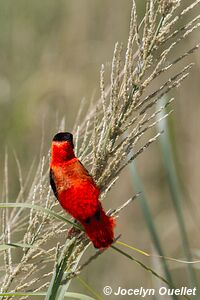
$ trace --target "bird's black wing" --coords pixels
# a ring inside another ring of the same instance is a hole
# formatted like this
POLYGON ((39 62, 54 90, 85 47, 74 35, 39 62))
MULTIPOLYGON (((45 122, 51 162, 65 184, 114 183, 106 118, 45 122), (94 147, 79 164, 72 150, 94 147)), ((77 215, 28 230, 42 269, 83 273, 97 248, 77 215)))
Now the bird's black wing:
POLYGON ((55 196, 58 200, 58 195, 55 183, 53 175, 53 172, 51 168, 50 171, 50 175, 49 173, 50 177, 50 184, 54 193, 55 196))

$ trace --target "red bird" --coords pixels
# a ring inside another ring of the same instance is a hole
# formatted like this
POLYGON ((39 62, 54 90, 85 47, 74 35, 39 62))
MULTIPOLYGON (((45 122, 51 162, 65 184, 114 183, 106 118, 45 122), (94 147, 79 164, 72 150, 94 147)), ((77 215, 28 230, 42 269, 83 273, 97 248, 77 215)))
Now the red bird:
POLYGON ((52 143, 50 169, 50 183, 54 193, 64 210, 74 217, 83 227, 86 233, 96 248, 104 248, 108 247, 113 243, 114 235, 113 231, 114 223, 114 219, 106 215, 99 200, 100 191, 91 176, 82 164, 74 154, 73 135, 67 132, 60 132, 54 136, 52 143))

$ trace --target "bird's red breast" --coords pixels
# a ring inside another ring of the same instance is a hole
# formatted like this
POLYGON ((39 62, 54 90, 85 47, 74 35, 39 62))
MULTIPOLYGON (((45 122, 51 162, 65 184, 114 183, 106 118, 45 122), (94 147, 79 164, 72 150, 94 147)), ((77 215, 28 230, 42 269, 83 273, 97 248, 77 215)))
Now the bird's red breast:
POLYGON ((113 219, 106 215, 99 200, 99 196, 100 192, 92 177, 90 176, 88 172, 78 159, 74 156, 72 135, 68 133, 58 133, 54 138, 52 144, 52 154, 50 166, 50 182, 55 195, 64 209, 82 224, 88 236, 92 241, 95 247, 100 248, 104 248, 110 246, 113 241, 114 235, 113 231, 114 223, 113 219), (59 139, 55 138, 58 134, 59 139))

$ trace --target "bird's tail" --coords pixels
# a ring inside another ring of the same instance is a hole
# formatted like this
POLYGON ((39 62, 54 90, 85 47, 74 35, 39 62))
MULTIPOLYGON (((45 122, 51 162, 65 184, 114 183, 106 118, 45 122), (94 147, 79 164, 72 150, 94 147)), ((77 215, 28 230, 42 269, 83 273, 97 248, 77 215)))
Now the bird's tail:
POLYGON ((95 214, 95 215, 90 218, 87 219, 82 225, 83 225, 86 232, 86 233, 92 242, 95 248, 106 248, 110 246, 113 242, 114 238, 114 229, 115 223, 113 218, 106 215, 101 206, 98 211, 95 214))

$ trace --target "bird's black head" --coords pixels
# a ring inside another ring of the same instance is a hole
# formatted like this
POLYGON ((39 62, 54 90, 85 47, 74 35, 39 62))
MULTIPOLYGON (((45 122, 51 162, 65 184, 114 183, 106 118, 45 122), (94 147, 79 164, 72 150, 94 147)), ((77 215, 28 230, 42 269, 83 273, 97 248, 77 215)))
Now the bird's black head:
POLYGON ((71 133, 65 132, 60 132, 58 133, 54 136, 53 141, 58 142, 66 142, 64 141, 70 142, 70 143, 74 149, 73 140, 73 135, 71 133))

